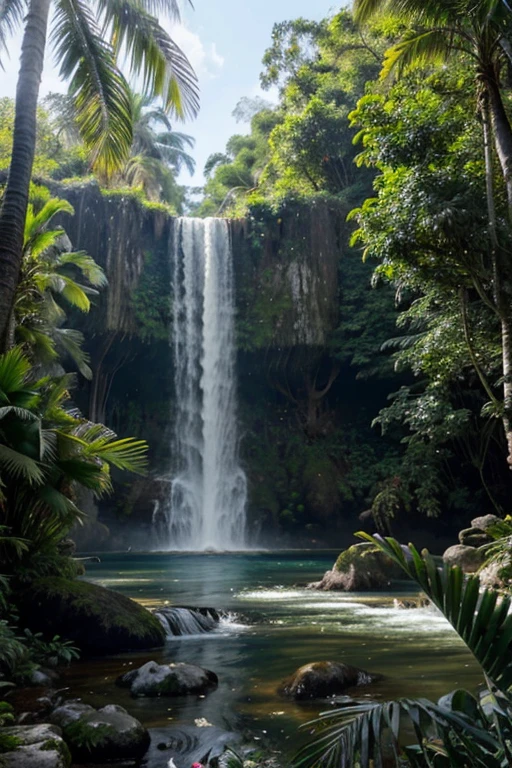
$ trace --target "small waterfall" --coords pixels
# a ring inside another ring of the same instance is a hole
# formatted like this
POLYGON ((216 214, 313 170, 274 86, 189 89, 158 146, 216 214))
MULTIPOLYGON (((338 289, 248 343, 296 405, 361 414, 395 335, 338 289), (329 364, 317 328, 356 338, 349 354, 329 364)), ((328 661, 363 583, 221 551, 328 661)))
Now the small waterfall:
POLYGON ((171 608, 163 608, 155 611, 155 615, 159 620, 163 626, 168 636, 172 636, 195 635, 209 632, 217 628, 219 623, 219 615, 216 611, 208 609, 203 609, 202 611, 181 607, 175 607, 171 608))
POLYGON ((232 253, 228 225, 226 220, 182 218, 177 221, 174 248, 173 337, 177 410, 174 427, 173 450, 176 467, 166 511, 169 548, 185 550, 238 550, 245 546, 245 512, 247 488, 246 478, 238 459, 237 407, 234 336, 234 307, 232 253))

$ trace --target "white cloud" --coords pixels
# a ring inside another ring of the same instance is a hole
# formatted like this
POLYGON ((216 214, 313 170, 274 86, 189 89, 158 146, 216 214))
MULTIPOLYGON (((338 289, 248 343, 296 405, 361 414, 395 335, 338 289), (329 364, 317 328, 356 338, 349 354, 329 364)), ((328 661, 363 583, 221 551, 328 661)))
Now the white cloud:
POLYGON ((195 71, 199 78, 208 79, 213 79, 219 74, 224 64, 224 58, 218 51, 214 42, 203 42, 199 34, 192 31, 183 24, 173 26, 170 33, 172 37, 188 57, 195 71))

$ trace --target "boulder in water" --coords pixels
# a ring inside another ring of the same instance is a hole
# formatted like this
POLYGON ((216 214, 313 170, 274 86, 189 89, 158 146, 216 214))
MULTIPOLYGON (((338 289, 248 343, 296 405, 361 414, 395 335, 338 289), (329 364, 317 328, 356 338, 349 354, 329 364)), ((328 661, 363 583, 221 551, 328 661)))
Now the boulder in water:
POLYGON ((116 682, 120 686, 129 688, 132 696, 137 697, 180 696, 190 694, 204 694, 217 687, 218 681, 217 675, 213 672, 194 665, 183 663, 173 663, 166 665, 161 665, 151 660, 138 669, 129 672, 119 677, 116 682))
POLYGON ((486 556, 479 550, 474 547, 467 546, 459 544, 448 548, 443 555, 443 561, 450 566, 458 566, 466 573, 475 573, 482 566, 486 556))
POLYGON ((388 587, 392 579, 405 578, 405 574, 400 567, 371 543, 360 543, 352 546, 340 554, 332 570, 326 572, 321 581, 309 584, 308 588, 328 591, 332 590, 347 591, 367 591, 383 589, 388 587))
POLYGON ((149 733, 139 721, 127 713, 124 708, 116 705, 108 705, 98 710, 76 702, 72 702, 55 710, 52 717, 53 721, 59 723, 63 730, 63 735, 74 759, 87 759, 87 762, 100 762, 130 758, 137 759, 143 757, 149 746, 150 740, 149 733))
POLYGON ((476 518, 471 521, 471 527, 486 532, 490 528, 498 523, 502 522, 502 518, 501 518, 494 514, 488 514, 476 518))
POLYGON ((10 736, 17 740, 18 745, 15 750, 2 754, 0 758, 0 765, 4 768, 68 768, 71 763, 71 757, 67 746, 63 739, 61 730, 53 725, 41 724, 30 726, 15 726, 2 729, 2 736, 10 736))
POLYGON ((159 620, 150 612, 134 601, 121 594, 88 582, 57 577, 49 577, 40 579, 16 595, 16 603, 20 616, 20 624, 34 631, 42 632, 52 637, 56 634, 71 640, 85 652, 97 654, 114 653, 123 650, 140 650, 161 647, 165 641, 165 632, 159 620))
POLYGON ((361 669, 339 662, 326 661, 322 662, 315 662, 304 665, 283 682, 279 692, 288 697, 299 700, 331 697, 341 693, 348 689, 372 683, 382 679, 382 675, 369 673, 361 669))

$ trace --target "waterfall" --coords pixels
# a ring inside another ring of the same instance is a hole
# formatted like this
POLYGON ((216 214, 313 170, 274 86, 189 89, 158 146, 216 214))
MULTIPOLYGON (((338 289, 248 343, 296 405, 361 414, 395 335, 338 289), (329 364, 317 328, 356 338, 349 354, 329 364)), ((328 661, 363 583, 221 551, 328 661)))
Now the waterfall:
POLYGON ((168 636, 196 635, 212 631, 218 627, 219 621, 219 616, 217 612, 213 610, 204 609, 201 611, 188 608, 178 607, 172 608, 163 608, 156 611, 154 615, 157 617, 163 626, 168 636))
POLYGON ((172 453, 176 465, 166 512, 169 548, 185 550, 235 550, 245 546, 245 513, 247 486, 245 475, 238 462, 237 401, 235 367, 233 270, 229 229, 226 220, 182 218, 177 221, 174 249, 173 302, 173 336, 176 409, 172 453))

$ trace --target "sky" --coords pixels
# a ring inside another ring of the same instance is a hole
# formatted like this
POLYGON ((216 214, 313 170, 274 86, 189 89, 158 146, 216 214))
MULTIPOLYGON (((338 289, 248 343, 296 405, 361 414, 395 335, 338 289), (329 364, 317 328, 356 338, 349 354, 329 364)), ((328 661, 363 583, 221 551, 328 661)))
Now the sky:
MULTIPOLYGON (((262 57, 271 40, 273 23, 301 17, 318 20, 337 11, 342 4, 327 0, 224 0, 194 0, 194 8, 183 6, 182 23, 177 25, 164 24, 188 56, 199 78, 201 93, 201 112, 193 122, 182 124, 176 123, 174 127, 195 137, 196 145, 192 153, 197 163, 196 173, 192 179, 185 171, 180 180, 184 184, 200 185, 203 179, 202 170, 209 155, 222 150, 232 133, 247 133, 248 127, 235 121, 231 114, 240 98, 244 96, 253 97, 259 95, 271 100, 276 94, 264 94, 258 85, 262 57)), ((3 57, 5 72, 0 71, 0 96, 14 96, 21 38, 18 34, 9 44, 9 58, 3 57)), ((47 59, 41 87, 41 97, 52 91, 66 91, 52 64, 51 52, 47 50, 47 59)))

